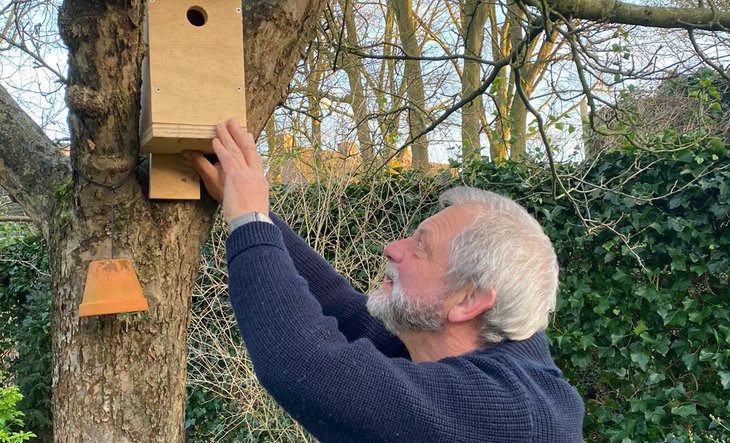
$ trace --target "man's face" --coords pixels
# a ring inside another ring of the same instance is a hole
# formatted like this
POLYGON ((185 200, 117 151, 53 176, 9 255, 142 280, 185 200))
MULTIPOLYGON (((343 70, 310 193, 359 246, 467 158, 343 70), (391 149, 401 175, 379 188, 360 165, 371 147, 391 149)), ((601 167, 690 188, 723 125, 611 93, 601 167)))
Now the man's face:
POLYGON ((384 251, 387 260, 385 281, 370 295, 367 305, 371 314, 384 321, 386 327, 393 332, 425 330, 437 330, 441 328, 446 314, 444 307, 448 294, 448 285, 445 279, 449 260, 451 240, 475 219, 475 210, 468 206, 451 206, 424 221, 411 237, 388 244, 384 251))

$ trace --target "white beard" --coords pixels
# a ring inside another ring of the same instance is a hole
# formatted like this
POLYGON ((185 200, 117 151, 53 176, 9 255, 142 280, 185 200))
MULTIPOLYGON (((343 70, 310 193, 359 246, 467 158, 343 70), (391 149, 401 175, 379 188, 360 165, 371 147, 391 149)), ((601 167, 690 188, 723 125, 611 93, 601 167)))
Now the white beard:
POLYGON ((382 284, 369 295, 366 306, 371 315, 381 320, 389 331, 395 334, 406 331, 436 331, 442 329, 444 321, 441 314, 443 303, 443 297, 431 302, 418 300, 411 294, 407 294, 400 283, 397 266, 389 261, 386 265, 386 276, 391 282, 391 289, 386 288, 386 283, 382 284))

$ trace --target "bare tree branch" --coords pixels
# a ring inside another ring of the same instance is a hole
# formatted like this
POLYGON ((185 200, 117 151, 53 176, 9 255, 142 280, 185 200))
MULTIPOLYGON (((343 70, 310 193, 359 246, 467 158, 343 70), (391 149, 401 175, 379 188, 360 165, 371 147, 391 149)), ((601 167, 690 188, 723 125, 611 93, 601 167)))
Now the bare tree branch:
POLYGON ((26 113, 21 110, 4 88, 0 85, 0 183, 41 228, 44 234, 48 234, 48 224, 52 217, 55 205, 54 192, 70 178, 70 162, 44 134, 42 130, 26 113))
POLYGON ((273 0, 244 1, 245 52, 247 119, 247 129, 257 136, 263 128, 271 112, 254 112, 254 109, 272 109, 283 102, 287 95, 287 86, 296 68, 296 61, 303 57, 306 45, 313 37, 325 4, 324 0, 310 0, 306 2, 273 0), (256 43, 262 41, 277 42, 278 51, 272 54, 270 46, 256 43), (272 67, 269 60, 277 60, 281 63, 272 67))
POLYGON ((0 222, 31 222, 32 220, 30 217, 26 216, 0 216, 0 222))
POLYGON ((660 28, 699 29, 713 31, 727 31, 730 27, 730 12, 711 8, 698 7, 694 8, 681 8, 650 6, 629 3, 616 0, 548 0, 544 2, 537 0, 523 0, 525 4, 541 9, 545 6, 569 19, 583 19, 592 21, 660 28))

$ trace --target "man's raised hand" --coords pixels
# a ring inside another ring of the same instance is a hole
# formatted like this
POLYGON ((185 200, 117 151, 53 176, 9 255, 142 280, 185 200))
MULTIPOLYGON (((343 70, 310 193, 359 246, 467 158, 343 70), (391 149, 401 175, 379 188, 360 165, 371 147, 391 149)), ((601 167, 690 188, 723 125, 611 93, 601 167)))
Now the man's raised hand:
POLYGON ((207 190, 217 201, 222 201, 225 219, 229 222, 239 216, 249 212, 261 212, 268 215, 269 209, 269 185, 264 173, 263 164, 256 148, 252 134, 242 129, 235 119, 230 119, 226 122, 218 124, 216 128, 216 137, 212 143, 213 149, 219 160, 217 164, 213 166, 200 152, 186 151, 184 154, 190 161, 203 180, 207 190))

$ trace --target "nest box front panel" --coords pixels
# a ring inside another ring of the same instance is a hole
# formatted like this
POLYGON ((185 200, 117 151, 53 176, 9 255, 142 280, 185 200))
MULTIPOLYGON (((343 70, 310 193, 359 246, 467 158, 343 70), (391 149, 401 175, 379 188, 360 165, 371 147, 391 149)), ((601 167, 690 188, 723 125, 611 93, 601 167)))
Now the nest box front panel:
POLYGON ((215 136, 214 125, 234 115, 245 126, 245 97, 242 12, 240 0, 199 0, 192 2, 177 0, 149 0, 147 12, 148 59, 143 74, 144 88, 142 110, 142 143, 144 151, 156 153, 176 153, 186 149, 197 149, 211 152, 210 140, 215 136))

